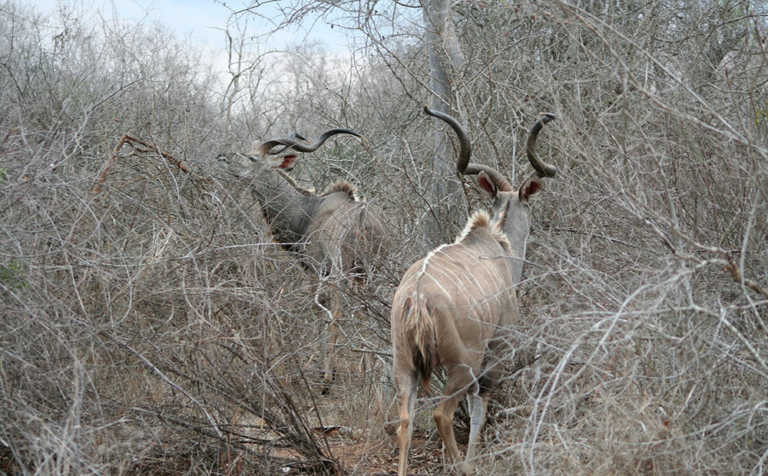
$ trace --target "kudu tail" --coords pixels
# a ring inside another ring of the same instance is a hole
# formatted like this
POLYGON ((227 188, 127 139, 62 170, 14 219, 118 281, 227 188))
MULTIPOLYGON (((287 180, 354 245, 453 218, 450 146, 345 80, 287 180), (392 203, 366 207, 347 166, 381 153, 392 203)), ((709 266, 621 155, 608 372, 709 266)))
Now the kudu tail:
POLYGON ((424 388, 428 389, 429 381, 433 370, 437 364, 436 339, 436 331, 434 319, 432 314, 424 303, 409 297, 404 304, 403 315, 403 321, 406 340, 411 348, 412 362, 418 375, 419 380, 424 388))

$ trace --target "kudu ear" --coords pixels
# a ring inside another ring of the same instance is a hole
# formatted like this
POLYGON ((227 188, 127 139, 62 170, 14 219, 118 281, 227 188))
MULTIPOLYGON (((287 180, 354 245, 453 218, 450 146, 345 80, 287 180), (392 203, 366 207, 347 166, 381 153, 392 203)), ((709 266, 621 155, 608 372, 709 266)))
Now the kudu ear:
POLYGON ((477 176, 477 182, 481 189, 483 189, 490 197, 495 198, 498 192, 498 189, 494 181, 483 171, 480 171, 477 176))
POLYGON ((295 165, 297 158, 297 154, 291 154, 281 157, 282 161, 274 167, 280 169, 289 171, 293 169, 295 165))
POLYGON ((518 194, 520 201, 528 201, 529 197, 535 193, 542 188, 541 182, 535 177, 532 177, 524 182, 520 187, 518 194))

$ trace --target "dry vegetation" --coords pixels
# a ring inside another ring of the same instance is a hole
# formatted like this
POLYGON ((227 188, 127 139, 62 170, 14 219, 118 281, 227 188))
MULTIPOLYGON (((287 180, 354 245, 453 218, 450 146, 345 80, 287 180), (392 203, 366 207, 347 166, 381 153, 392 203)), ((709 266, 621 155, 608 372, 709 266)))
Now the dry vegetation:
MULTIPOLYGON (((394 471, 396 462, 386 424, 393 418, 388 305, 403 270, 432 246, 457 234, 470 209, 485 206, 472 191, 457 199, 457 218, 434 237, 421 232, 432 205, 428 190, 431 121, 421 115, 427 71, 417 33, 406 42, 371 42, 367 58, 342 80, 319 61, 282 63, 292 86, 268 84, 265 66, 256 62, 226 95, 192 50, 159 29, 133 24, 86 24, 72 15, 45 19, 14 1, 0 1, 0 224, 0 472, 16 474, 215 474, 368 473, 394 471), (365 133, 372 147, 341 139, 298 165, 297 176, 319 188, 344 177, 385 210, 395 244, 390 258, 364 287, 347 289, 338 374, 329 396, 320 396, 322 338, 329 320, 317 305, 317 280, 272 242, 247 185, 218 176, 211 162, 219 151, 251 151, 252 141, 297 130, 309 137, 329 127, 351 127, 365 133)), ((768 70, 764 4, 744 2, 575 2, 546 2, 459 3, 455 15, 467 62, 453 77, 457 107, 474 140, 474 157, 518 177, 527 171, 519 156, 526 128, 540 111, 553 111, 560 118, 541 133, 539 153, 562 171, 536 199, 524 284, 518 289, 524 316, 516 330, 520 354, 540 356, 536 363, 506 380, 493 406, 479 465, 481 474, 764 474, 768 465, 768 70)), ((412 471, 440 471, 440 450, 428 410, 420 413, 411 460, 412 471)))

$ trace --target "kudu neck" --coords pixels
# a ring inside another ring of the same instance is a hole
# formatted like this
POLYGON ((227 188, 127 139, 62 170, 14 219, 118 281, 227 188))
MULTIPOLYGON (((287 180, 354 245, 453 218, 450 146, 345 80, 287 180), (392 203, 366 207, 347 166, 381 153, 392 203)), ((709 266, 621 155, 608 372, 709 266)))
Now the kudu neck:
POLYGON ((513 257, 511 260, 510 266, 514 283, 516 284, 520 283, 522 276, 522 271, 526 256, 526 252, 528 235, 527 230, 525 234, 520 233, 508 234, 507 235, 510 241, 511 249, 513 253, 513 257))
POLYGON ((262 210, 265 219, 270 226, 275 241, 282 243, 288 248, 294 248, 293 244, 301 242, 306 233, 313 215, 321 199, 314 195, 305 195, 297 190, 283 178, 276 173, 271 171, 255 179, 252 191, 262 210))
POLYGON ((523 266, 526 258, 527 244, 530 228, 530 219, 527 205, 519 203, 514 197, 515 202, 510 203, 504 213, 497 214, 494 218, 496 224, 508 240, 512 254, 509 265, 510 266, 514 282, 517 285, 521 280, 523 266))

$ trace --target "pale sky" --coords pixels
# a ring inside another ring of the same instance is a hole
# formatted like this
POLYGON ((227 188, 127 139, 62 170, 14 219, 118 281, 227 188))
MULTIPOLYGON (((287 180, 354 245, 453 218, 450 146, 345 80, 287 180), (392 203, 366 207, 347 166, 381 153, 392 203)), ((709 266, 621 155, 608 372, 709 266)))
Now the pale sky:
MULTIPOLYGON (((53 12, 61 5, 68 6, 79 12, 91 12, 96 20, 101 17, 110 19, 114 17, 131 22, 159 23, 167 26, 176 33, 179 39, 186 39, 210 49, 223 51, 225 43, 223 31, 226 27, 232 11, 221 4, 224 3, 233 9, 239 9, 250 3, 246 0, 228 0, 224 1, 204 0, 29 0, 28 4, 40 12, 53 12)), ((282 32, 271 39, 267 46, 271 49, 281 49, 308 41, 321 43, 327 52, 339 54, 346 50, 348 41, 343 31, 338 28, 333 29, 321 20, 313 24, 310 32, 293 29, 282 32)), ((267 21, 252 14, 249 18, 249 31, 259 35, 270 31, 273 26, 267 21)), ((278 19, 276 10, 272 7, 263 7, 258 12, 269 18, 278 19)))

